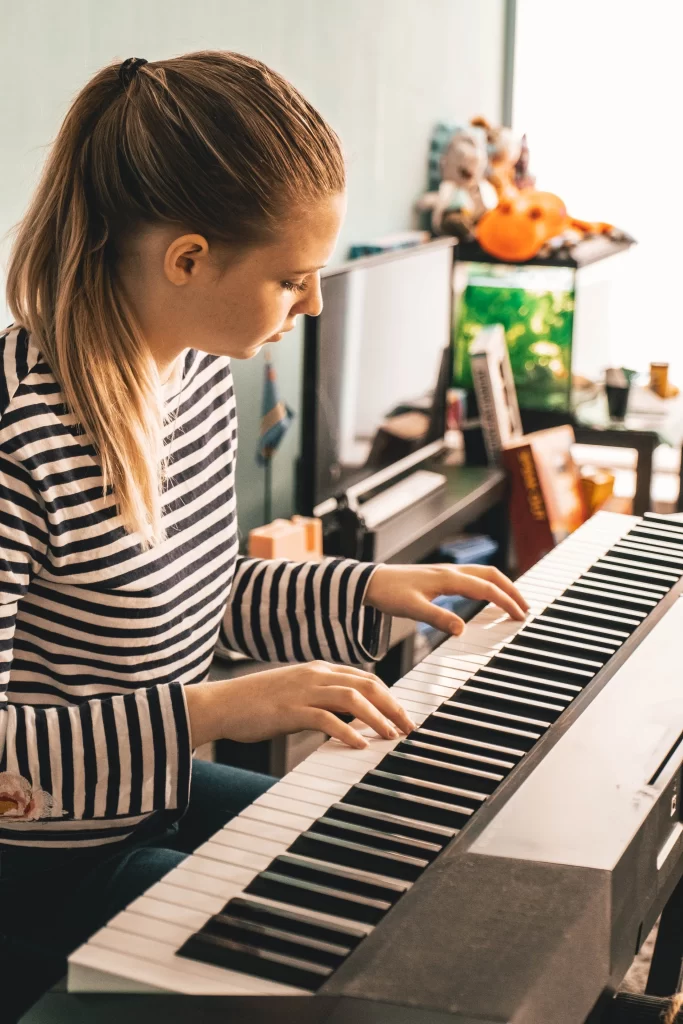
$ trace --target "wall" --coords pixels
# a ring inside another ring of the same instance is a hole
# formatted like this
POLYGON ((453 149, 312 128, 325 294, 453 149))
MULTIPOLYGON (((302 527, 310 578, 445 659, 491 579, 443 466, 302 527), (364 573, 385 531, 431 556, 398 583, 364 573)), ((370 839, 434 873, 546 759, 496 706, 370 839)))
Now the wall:
MULTIPOLYGON (((136 55, 153 60, 200 48, 234 49, 261 58, 293 81, 340 133, 349 160, 349 212, 334 260, 341 259, 350 242, 411 226, 413 200, 424 189, 428 141, 433 123, 440 118, 465 119, 478 112, 495 119, 501 115, 503 70, 504 0, 297 0, 193 0, 115 0, 0 0, 0 61, 4 85, 0 93, 0 235, 4 235, 21 216, 49 145, 75 92, 97 68, 111 60, 136 55)), ((242 531, 259 522, 263 499, 262 472, 256 468, 253 455, 258 433, 262 364, 234 364, 241 429, 238 489, 242 531)), ((274 462, 274 512, 282 515, 291 513, 299 424, 286 438, 274 462)), ((301 368, 301 336, 293 332, 274 355, 283 397, 298 412, 301 368)), ((0 265, 6 261, 7 242, 0 247, 0 265)), ((7 320, 0 301, 0 322, 7 320)))

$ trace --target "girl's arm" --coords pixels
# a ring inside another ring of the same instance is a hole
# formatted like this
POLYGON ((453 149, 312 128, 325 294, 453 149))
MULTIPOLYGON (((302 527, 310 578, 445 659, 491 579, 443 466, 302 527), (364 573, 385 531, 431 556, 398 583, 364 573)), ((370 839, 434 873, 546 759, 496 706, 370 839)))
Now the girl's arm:
POLYGON ((177 683, 165 684, 106 699, 85 700, 77 705, 43 708, 21 700, 23 687, 29 696, 32 684, 27 671, 12 661, 18 605, 45 561, 48 544, 48 525, 45 510, 29 474, 6 452, 0 452, 0 838, 8 839, 27 821, 46 819, 70 820, 120 818, 123 827, 127 820, 157 810, 183 808, 188 798, 191 758, 190 725, 183 687, 177 683), (12 693, 10 687, 10 668, 14 668, 12 693))
POLYGON ((337 663, 358 664, 381 658, 387 648, 390 619, 364 603, 368 586, 377 566, 344 559, 328 559, 322 562, 296 562, 239 558, 234 579, 221 625, 220 640, 227 647, 264 662, 306 662, 321 660, 337 663))

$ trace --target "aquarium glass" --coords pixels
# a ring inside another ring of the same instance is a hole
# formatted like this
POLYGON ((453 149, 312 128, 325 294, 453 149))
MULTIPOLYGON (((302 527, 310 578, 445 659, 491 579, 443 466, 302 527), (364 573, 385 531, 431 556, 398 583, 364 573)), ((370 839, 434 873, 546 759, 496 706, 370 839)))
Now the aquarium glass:
POLYGON ((454 316, 454 386, 473 388, 468 349, 482 326, 501 322, 505 330, 520 408, 542 410, 568 410, 570 401, 572 339, 575 290, 575 271, 571 268, 515 266, 456 262, 454 316))

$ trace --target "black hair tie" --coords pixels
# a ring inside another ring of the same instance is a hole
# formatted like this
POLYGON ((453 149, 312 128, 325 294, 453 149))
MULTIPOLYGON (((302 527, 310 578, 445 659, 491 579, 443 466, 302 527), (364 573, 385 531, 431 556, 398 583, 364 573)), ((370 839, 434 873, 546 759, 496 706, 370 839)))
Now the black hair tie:
POLYGON ((120 66, 118 72, 119 78, 124 88, 127 88, 134 77, 139 68, 149 62, 144 58, 131 57, 125 60, 120 66))

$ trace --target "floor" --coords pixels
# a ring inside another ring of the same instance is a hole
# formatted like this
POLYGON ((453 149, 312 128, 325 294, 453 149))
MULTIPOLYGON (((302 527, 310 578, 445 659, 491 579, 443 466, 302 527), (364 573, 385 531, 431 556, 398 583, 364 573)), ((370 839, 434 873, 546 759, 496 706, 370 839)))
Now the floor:
POLYGON ((639 954, 636 958, 621 987, 621 990, 631 993, 643 993, 645 989, 651 959, 657 932, 657 925, 652 930, 646 941, 643 945, 639 954))

